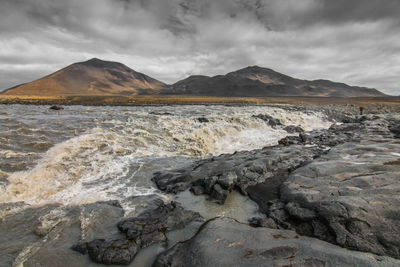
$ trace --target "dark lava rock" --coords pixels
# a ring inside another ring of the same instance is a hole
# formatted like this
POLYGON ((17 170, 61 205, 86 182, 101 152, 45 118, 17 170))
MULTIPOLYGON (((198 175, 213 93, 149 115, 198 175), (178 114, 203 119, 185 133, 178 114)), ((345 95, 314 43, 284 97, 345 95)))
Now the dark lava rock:
POLYGON ((260 114, 256 115, 253 115, 252 117, 261 119, 268 123, 271 127, 282 126, 282 124, 279 119, 273 118, 272 116, 264 114, 260 114))
POLYGON ((89 256, 94 262, 108 264, 122 264, 126 265, 130 263, 133 259, 139 250, 139 246, 134 241, 126 239, 107 240, 101 239, 97 239, 87 243, 87 248, 89 256))
POLYGON ((273 219, 269 218, 265 218, 253 217, 248 222, 250 226, 257 227, 264 227, 268 228, 277 229, 278 227, 273 219))
POLYGON ((307 133, 301 133, 300 136, 289 136, 279 142, 279 146, 266 147, 258 150, 237 152, 230 155, 226 154, 198 161, 184 168, 161 173, 157 171, 154 175, 153 180, 159 189, 171 193, 176 193, 189 189, 196 194, 203 193, 209 195, 219 203, 224 203, 227 194, 233 190, 237 190, 246 195, 246 189, 250 186, 262 183, 266 180, 279 175, 285 178, 291 172, 316 158, 332 146, 352 140, 358 140, 365 130, 365 125, 358 123, 333 126, 327 130, 312 131, 307 133), (215 185, 219 186, 214 190, 215 185), (220 187, 226 191, 221 191, 220 187))
POLYGON ((165 204, 162 200, 156 198, 155 202, 156 206, 144 211, 135 217, 122 220, 117 224, 119 231, 125 235, 122 237, 103 239, 96 239, 88 243, 81 242, 71 248, 81 253, 88 251, 89 257, 94 261, 98 263, 111 264, 129 264, 134 258, 140 249, 147 247, 155 243, 161 243, 166 245, 167 241, 166 233, 173 230, 185 227, 190 222, 200 218, 200 214, 190 211, 185 211, 179 203, 173 202, 165 204))
POLYGON ((215 184, 217 185, 214 185, 213 189, 210 195, 213 200, 215 200, 216 203, 220 204, 224 204, 225 200, 226 199, 228 195, 228 191, 223 189, 222 188, 219 184, 215 184))
POLYGON ((398 221, 400 217, 400 200, 398 196, 400 192, 400 168, 398 151, 400 151, 400 143, 392 141, 378 144, 366 141, 361 144, 348 143, 335 147, 327 154, 322 156, 306 166, 295 171, 282 186, 280 190, 281 195, 280 200, 286 205, 280 210, 287 214, 287 218, 279 219, 285 222, 291 224, 293 228, 304 234, 315 236, 347 248, 400 258, 400 225, 398 221), (304 232, 305 226, 310 232, 304 232))
POLYGON ((191 187, 190 190, 194 195, 199 195, 204 194, 204 188, 201 186, 195 186, 195 185, 191 187))
POLYGON ((62 106, 58 105, 54 105, 48 108, 51 110, 63 110, 64 108, 62 106))
POLYGON ((172 113, 168 112, 149 112, 149 114, 154 115, 161 115, 159 116, 168 115, 174 115, 172 113))
POLYGON ((196 119, 201 123, 205 123, 209 122, 209 119, 208 119, 204 117, 201 117, 196 119))
POLYGON ((389 130, 393 133, 395 138, 400 138, 400 120, 392 122, 389 126, 389 130))
POLYGON ((304 132, 304 129, 299 126, 291 125, 285 127, 282 129, 289 133, 300 133, 304 132))
POLYGON ((228 218, 217 218, 204 224, 193 238, 177 244, 170 249, 160 254, 154 262, 153 267, 210 266, 399 266, 400 261, 387 257, 383 257, 361 252, 350 251, 317 239, 297 235, 294 231, 270 229, 261 227, 255 228, 249 226, 228 218))
POLYGON ((295 169, 313 158, 315 154, 321 153, 321 149, 317 147, 308 147, 296 146, 286 147, 280 146, 247 152, 238 152, 232 155, 223 155, 199 161, 186 168, 162 173, 155 173, 153 179, 159 189, 168 192, 175 193, 183 191, 190 188, 194 192, 203 192, 209 195, 219 203, 224 203, 228 193, 235 189, 246 195, 246 187, 260 183, 277 173, 288 172, 295 169))
POLYGON ((274 176, 262 183, 249 187, 247 191, 250 197, 259 204, 260 210, 276 222, 278 228, 291 229, 296 230, 299 234, 312 236, 347 248, 400 258, 400 227, 398 221, 400 217, 400 201, 398 197, 400 190, 400 153, 400 143, 392 138, 392 134, 388 127, 391 122, 384 116, 366 116, 361 128, 355 123, 350 123, 332 126, 329 131, 336 133, 337 140, 328 140, 326 135, 322 138, 312 134, 307 134, 306 143, 311 138, 318 144, 326 143, 335 145, 338 140, 348 140, 348 142, 334 147, 291 173, 285 178, 281 176, 274 176), (346 135, 352 137, 346 139, 346 135))

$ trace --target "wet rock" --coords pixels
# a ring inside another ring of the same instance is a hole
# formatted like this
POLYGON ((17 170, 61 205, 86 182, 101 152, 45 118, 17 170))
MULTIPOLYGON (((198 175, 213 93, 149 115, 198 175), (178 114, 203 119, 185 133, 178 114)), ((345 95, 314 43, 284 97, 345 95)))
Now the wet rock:
POLYGON ((400 120, 396 120, 398 121, 393 121, 389 126, 389 130, 393 133, 395 138, 400 138, 400 120))
POLYGON ((58 105, 54 105, 48 108, 51 110, 63 110, 64 108, 62 106, 58 105))
POLYGON ((172 113, 168 112, 157 112, 153 111, 155 112, 149 112, 149 114, 156 115, 164 116, 165 115, 174 115, 172 113))
POLYGON ((249 225, 255 227, 264 227, 268 228, 277 229, 278 227, 273 219, 269 218, 262 218, 254 217, 249 220, 249 225))
POLYGON ((218 202, 223 203, 229 192, 236 190, 245 194, 248 186, 254 185, 262 182, 278 173, 285 172, 295 169, 313 158, 315 154, 321 153, 322 149, 315 147, 311 147, 305 148, 301 146, 292 146, 290 147, 273 147, 247 152, 240 152, 230 155, 223 155, 199 161, 186 168, 162 173, 155 173, 153 179, 159 189, 168 192, 176 193, 191 188, 193 192, 199 192, 203 191, 213 198, 218 197, 218 202), (217 190, 214 190, 216 184, 218 184, 217 190), (224 191, 220 191, 219 187, 224 191))
POLYGON ((282 126, 282 124, 279 119, 273 118, 272 116, 264 114, 259 114, 257 115, 253 115, 252 117, 261 119, 262 120, 268 123, 271 127, 282 126))
POLYGON ((304 132, 304 129, 299 126, 291 125, 287 126, 282 129, 286 131, 289 133, 299 133, 304 132))
POLYGON ((185 211, 179 203, 173 202, 165 204, 161 199, 154 199, 156 206, 144 211, 135 217, 122 220, 117 225, 119 230, 123 235, 122 237, 103 239, 97 239, 85 243, 81 242, 74 246, 73 249, 82 253, 88 252, 90 258, 97 263, 112 264, 128 264, 133 260, 140 249, 144 248, 156 243, 160 243, 166 245, 168 240, 166 234, 167 232, 184 227, 189 223, 200 218, 200 214, 190 211, 185 211))
POLYGON ((297 203, 294 203, 290 202, 286 204, 285 209, 290 215, 297 219, 304 221, 311 221, 311 220, 316 218, 317 216, 317 214, 312 210, 307 209, 303 208, 297 203))
POLYGON ((261 227, 255 228, 237 222, 228 218, 218 218, 205 223, 197 234, 187 241, 181 242, 159 255, 153 265, 154 267, 171 266, 398 266, 400 261, 387 257, 380 257, 375 255, 347 250, 317 239, 299 236, 293 231, 270 229, 261 227))
POLYGON ((199 195, 204 194, 204 187, 200 186, 197 186, 195 185, 191 187, 190 190, 194 195, 199 195))
POLYGON ((222 188, 219 184, 215 184, 211 193, 211 195, 210 195, 213 200, 219 204, 224 204, 225 201, 228 195, 228 191, 223 189, 222 188))
POLYGON ((196 119, 201 123, 206 123, 210 122, 209 119, 208 119, 204 117, 201 117, 196 119))
MULTIPOLYGON (((232 172, 230 172, 222 174, 218 180, 218 184, 224 189, 230 191, 232 190, 234 186, 237 182, 237 177, 236 173, 232 172)), ((255 167, 254 164, 253 166, 255 167)), ((262 170, 261 171, 262 173, 262 170)))
POLYGON ((101 239, 97 239, 87 243, 87 248, 89 256, 94 262, 106 264, 117 264, 126 265, 130 263, 133 259, 139 250, 139 246, 134 241, 126 239, 107 240, 101 239))
POLYGON ((281 187, 281 202, 286 203, 284 210, 288 212, 289 217, 283 220, 295 227, 300 223, 308 223, 313 230, 313 235, 340 245, 347 248, 400 258, 400 227, 396 219, 400 214, 400 200, 396 197, 400 191, 400 182, 398 178, 400 173, 400 166, 395 164, 391 165, 386 163, 397 161, 398 157, 395 151, 400 151, 400 144, 393 141, 378 144, 370 141, 365 141, 361 144, 349 143, 335 147, 327 154, 322 156, 308 165, 295 171, 281 187))

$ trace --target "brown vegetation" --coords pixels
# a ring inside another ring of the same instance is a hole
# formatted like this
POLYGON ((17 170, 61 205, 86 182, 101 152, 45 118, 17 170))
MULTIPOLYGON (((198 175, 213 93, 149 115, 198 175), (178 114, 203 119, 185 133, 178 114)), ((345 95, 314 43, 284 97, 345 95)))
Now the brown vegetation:
POLYGON ((73 105, 148 105, 183 104, 216 104, 239 105, 248 105, 279 104, 294 104, 317 105, 328 105, 332 104, 365 106, 372 105, 391 105, 400 106, 400 97, 384 97, 342 98, 320 97, 262 97, 258 98, 254 97, 214 97, 184 96, 22 96, 0 95, 0 104, 11 104, 15 103, 22 104, 50 104, 73 105))

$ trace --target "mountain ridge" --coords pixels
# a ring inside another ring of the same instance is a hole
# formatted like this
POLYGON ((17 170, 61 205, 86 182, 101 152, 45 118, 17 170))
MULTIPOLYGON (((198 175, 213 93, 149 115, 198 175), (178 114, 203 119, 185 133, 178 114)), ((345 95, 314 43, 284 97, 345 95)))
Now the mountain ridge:
POLYGON ((275 71, 271 69, 257 66, 250 66, 223 75, 209 76, 191 76, 172 85, 173 94, 186 94, 220 96, 251 96, 255 97, 268 96, 310 96, 333 97, 350 97, 373 96, 385 96, 385 94, 374 89, 364 87, 352 86, 342 83, 320 79, 311 81, 298 79, 275 71))
POLYGON ((46 96, 69 95, 152 95, 186 95, 209 96, 256 97, 283 96, 351 97, 387 96, 376 89, 348 85, 344 83, 321 79, 313 80, 301 80, 278 72, 272 69, 256 66, 250 66, 222 75, 211 76, 199 75, 192 75, 171 85, 166 84, 142 73, 138 72, 119 62, 101 60, 96 57, 86 61, 74 63, 53 73, 32 82, 18 85, 10 88, 0 93, 4 95, 35 95, 46 96))

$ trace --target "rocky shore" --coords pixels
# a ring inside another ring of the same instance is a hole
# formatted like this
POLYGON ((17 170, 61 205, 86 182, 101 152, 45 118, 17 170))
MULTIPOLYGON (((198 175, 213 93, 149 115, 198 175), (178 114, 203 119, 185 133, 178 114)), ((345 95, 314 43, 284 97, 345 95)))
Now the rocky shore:
MULTIPOLYGON (((315 107, 303 112, 324 111, 327 117, 336 121, 329 129, 305 132, 299 127, 292 127, 286 131, 293 133, 280 140, 278 145, 250 151, 244 151, 207 158, 190 163, 186 166, 161 172, 154 172, 153 181, 160 190, 171 195, 169 199, 154 195, 127 198, 123 203, 116 201, 100 202, 78 206, 47 205, 40 207, 29 207, 25 203, 1 204, 0 209, 0 262, 6 266, 66 266, 95 266, 99 264, 141 266, 347 266, 400 266, 400 115, 395 112, 364 111, 366 115, 358 115, 358 107, 324 109, 315 107), (206 197, 208 202, 216 203, 223 208, 231 195, 239 194, 257 203, 259 212, 244 222, 227 216, 206 218, 194 210, 171 199, 182 193, 190 194, 194 200, 206 197), (13 213, 14 208, 25 207, 21 212, 13 213), (123 210, 125 206, 135 207, 132 211, 123 210)), ((284 127, 280 123, 264 114, 253 114, 259 119, 270 121, 272 127, 284 127)), ((287 106, 294 109, 299 107, 287 106)))
POLYGON ((239 266, 270 264, 280 266, 346 266, 350 265, 375 266, 395 266, 400 264, 398 260, 383 258, 382 256, 400 259, 400 229, 399 225, 400 211, 400 142, 398 138, 400 121, 400 116, 393 115, 375 115, 355 116, 343 118, 343 124, 334 124, 329 130, 315 131, 287 137, 281 140, 279 145, 249 152, 239 152, 232 155, 224 155, 197 162, 191 166, 166 173, 155 173, 154 181, 161 190, 174 193, 189 189, 195 194, 208 194, 210 200, 223 204, 227 196, 232 190, 236 190, 254 200, 265 217, 250 219, 249 224, 254 227, 262 227, 262 230, 241 225, 228 219, 218 219, 192 239, 178 245, 158 257, 155 266, 221 266, 240 262, 239 266), (271 238, 262 239, 257 231, 265 231, 271 235, 282 236, 283 228, 285 234, 292 237, 281 237, 286 240, 274 246, 270 245, 271 238), (214 252, 227 253, 226 257, 215 257, 214 252), (197 256, 189 254, 191 250, 202 251, 197 256), (350 250, 374 253, 368 256, 350 250), (221 247, 218 240, 232 243, 221 247), (323 252, 309 251, 315 247, 319 247, 323 252), (337 246, 330 246, 317 240, 323 240, 337 246), (350 249, 343 253, 339 253, 340 247, 350 249), (239 252, 229 248, 239 246, 239 252), (298 239, 294 240, 294 231, 298 234, 298 239), (257 247, 252 241, 260 243, 257 247))

